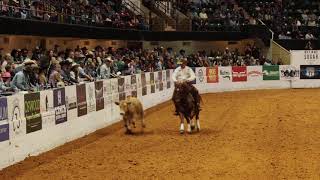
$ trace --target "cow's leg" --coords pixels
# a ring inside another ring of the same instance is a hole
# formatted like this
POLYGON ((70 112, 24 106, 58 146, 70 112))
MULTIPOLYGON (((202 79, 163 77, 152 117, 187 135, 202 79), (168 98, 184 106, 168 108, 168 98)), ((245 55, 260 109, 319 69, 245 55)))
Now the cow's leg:
POLYGON ((183 134, 184 132, 184 117, 182 113, 179 113, 180 121, 181 119, 180 128, 180 134, 183 134))
POLYGON ((199 133, 200 129, 200 120, 198 118, 196 121, 197 130, 199 133))
POLYGON ((130 122, 131 120, 130 119, 126 119, 125 121, 126 133, 127 134, 132 134, 132 132, 130 122))

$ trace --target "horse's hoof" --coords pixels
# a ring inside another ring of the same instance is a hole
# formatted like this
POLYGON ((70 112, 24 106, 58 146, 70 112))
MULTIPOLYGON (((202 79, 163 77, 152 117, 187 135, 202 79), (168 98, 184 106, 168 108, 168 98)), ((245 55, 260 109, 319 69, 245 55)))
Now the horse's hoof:
POLYGON ((184 130, 180 130, 180 134, 184 134, 184 130))
POLYGON ((191 125, 191 130, 194 130, 195 129, 195 125, 193 125, 192 127, 191 125))

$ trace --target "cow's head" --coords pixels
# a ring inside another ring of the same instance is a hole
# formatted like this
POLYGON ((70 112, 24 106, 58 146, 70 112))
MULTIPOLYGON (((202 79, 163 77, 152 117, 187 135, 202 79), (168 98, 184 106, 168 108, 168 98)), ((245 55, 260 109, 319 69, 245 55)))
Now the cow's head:
POLYGON ((114 103, 120 107, 120 115, 123 116, 129 111, 129 107, 131 103, 132 102, 127 102, 126 100, 122 100, 124 101, 116 102, 114 103))

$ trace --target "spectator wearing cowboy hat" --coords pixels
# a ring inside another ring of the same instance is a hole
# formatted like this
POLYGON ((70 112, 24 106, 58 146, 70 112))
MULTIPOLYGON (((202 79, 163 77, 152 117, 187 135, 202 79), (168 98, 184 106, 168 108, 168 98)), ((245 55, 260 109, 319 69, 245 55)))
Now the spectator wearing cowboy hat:
POLYGON ((23 64, 23 70, 16 73, 12 81, 11 86, 15 91, 19 90, 24 91, 34 91, 34 90, 30 81, 30 77, 29 75, 32 71, 32 65, 36 63, 35 62, 31 60, 25 60, 23 64))
POLYGON ((54 63, 56 64, 52 64, 52 70, 49 76, 49 85, 53 88, 64 86, 64 83, 62 79, 61 72, 61 67, 59 63, 54 63))
POLYGON ((102 79, 109 79, 112 72, 111 71, 111 66, 113 62, 112 58, 110 57, 112 56, 108 56, 107 58, 103 60, 103 64, 100 66, 99 77, 102 79))
POLYGON ((79 64, 75 63, 72 63, 71 72, 70 73, 72 78, 79 82, 80 82, 79 73, 79 64))
POLYGON ((66 85, 70 85, 77 84, 78 82, 78 81, 72 78, 70 72, 71 74, 72 63, 71 59, 70 59, 60 62, 61 68, 62 69, 61 74, 63 80, 66 85))

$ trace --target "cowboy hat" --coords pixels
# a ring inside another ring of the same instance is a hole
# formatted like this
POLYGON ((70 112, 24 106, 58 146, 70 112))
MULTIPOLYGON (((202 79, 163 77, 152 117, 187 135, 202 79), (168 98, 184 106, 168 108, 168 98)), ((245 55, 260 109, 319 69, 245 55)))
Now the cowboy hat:
POLYGON ((36 62, 28 58, 25 60, 24 59, 23 65, 29 65, 36 64, 36 62))
POLYGON ((72 68, 77 67, 81 66, 80 65, 76 63, 72 63, 72 68))

